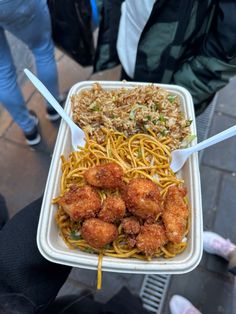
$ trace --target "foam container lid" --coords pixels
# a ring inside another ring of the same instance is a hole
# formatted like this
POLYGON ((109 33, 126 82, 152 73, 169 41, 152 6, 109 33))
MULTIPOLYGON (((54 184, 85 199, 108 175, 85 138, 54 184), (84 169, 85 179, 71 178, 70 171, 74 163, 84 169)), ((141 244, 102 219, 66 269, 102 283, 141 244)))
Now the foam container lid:
MULTIPOLYGON (((127 258, 125 259, 103 256, 102 271, 127 273, 146 274, 180 274, 189 272, 195 268, 200 262, 202 255, 202 239, 203 233, 201 193, 198 157, 197 153, 193 153, 177 176, 183 179, 187 188, 190 211, 190 229, 187 238, 188 245, 182 253, 172 258, 166 259, 161 257, 154 258, 150 261, 139 260, 134 258, 127 258)), ((98 255, 83 252, 78 249, 72 250, 68 248, 59 234, 59 230, 55 221, 55 214, 57 206, 51 204, 53 198, 60 194, 61 161, 59 157, 63 154, 67 158, 72 150, 70 132, 69 128, 65 122, 61 121, 49 171, 42 204, 37 233, 37 243, 40 253, 49 261, 74 267, 96 270, 98 263, 98 255)), ((163 88, 180 97, 182 110, 187 118, 192 120, 191 129, 191 134, 196 134, 196 130, 195 117, 192 98, 190 94, 185 88, 176 85, 154 84, 163 88)), ((93 81, 84 81, 74 85, 70 90, 66 101, 65 110, 72 117, 70 97, 84 89, 90 89, 95 82, 93 81)), ((141 85, 146 85, 151 83, 128 82, 98 81, 104 89, 131 88, 141 85)), ((196 144, 196 140, 193 140, 192 145, 196 144)))

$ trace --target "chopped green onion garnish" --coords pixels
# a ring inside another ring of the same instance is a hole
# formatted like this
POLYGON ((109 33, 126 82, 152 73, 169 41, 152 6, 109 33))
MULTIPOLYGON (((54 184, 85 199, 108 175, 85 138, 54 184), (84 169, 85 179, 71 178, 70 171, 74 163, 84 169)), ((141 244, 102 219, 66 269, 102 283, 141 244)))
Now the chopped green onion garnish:
POLYGON ((163 136, 165 136, 167 132, 166 130, 162 130, 161 132, 160 130, 160 134, 163 136))
POLYGON ((93 111, 100 111, 100 107, 99 106, 96 102, 96 101, 92 103, 89 107, 90 110, 93 111))
POLYGON ((176 97, 176 95, 170 95, 166 97, 168 98, 167 99, 172 103, 175 101, 176 97))
POLYGON ((88 247, 86 249, 85 247, 83 251, 87 253, 94 253, 94 250, 88 247))
POLYGON ((166 121, 166 118, 162 115, 159 116, 159 121, 164 122, 166 121))
POLYGON ((81 235, 75 230, 72 230, 70 234, 70 238, 74 240, 80 240, 81 239, 81 235))
POLYGON ((186 121, 186 125, 187 127, 190 126, 193 120, 190 119, 186 121))

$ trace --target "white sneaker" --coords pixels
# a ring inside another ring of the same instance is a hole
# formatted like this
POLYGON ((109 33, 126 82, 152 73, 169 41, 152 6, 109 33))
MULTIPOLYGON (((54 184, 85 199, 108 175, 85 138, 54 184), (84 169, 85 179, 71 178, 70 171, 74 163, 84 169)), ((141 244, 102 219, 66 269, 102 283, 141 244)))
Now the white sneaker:
POLYGON ((236 246, 228 239, 226 239, 217 234, 213 232, 207 231, 206 230, 203 234, 203 246, 205 251, 211 254, 214 254, 222 257, 228 261, 229 259, 229 255, 232 251, 236 249, 236 246))
POLYGON ((169 304, 170 308, 171 314, 201 314, 201 312, 195 308, 191 302, 185 298, 179 295, 173 295, 171 299, 169 304))

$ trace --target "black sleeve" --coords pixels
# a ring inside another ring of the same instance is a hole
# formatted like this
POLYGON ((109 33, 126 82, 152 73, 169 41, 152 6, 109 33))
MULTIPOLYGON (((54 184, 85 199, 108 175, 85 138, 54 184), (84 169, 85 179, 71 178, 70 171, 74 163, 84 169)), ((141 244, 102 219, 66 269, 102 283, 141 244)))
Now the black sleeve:
POLYGON ((10 306, 8 300, 15 299, 14 305, 14 309, 18 307, 31 307, 35 308, 42 307, 50 303, 56 296, 59 290, 69 275, 71 268, 66 266, 55 264, 48 261, 39 253, 36 243, 36 235, 42 199, 40 198, 23 209, 18 213, 4 226, 0 232, 0 272, 1 276, 0 285, 0 294, 1 306, 4 302, 10 306))
POLYGON ((101 11, 99 30, 97 49, 95 54, 94 67, 93 71, 96 72, 112 68, 120 64, 116 47, 117 40, 119 28, 119 23, 121 15, 121 7, 123 0, 103 0, 101 11))
POLYGON ((202 54, 208 57, 213 57, 219 59, 223 61, 230 62, 236 55, 236 1, 228 0, 224 0, 222 1, 218 1, 216 8, 216 13, 211 27, 209 32, 206 36, 201 49, 201 54, 202 54))
POLYGON ((201 111, 213 97, 217 91, 224 87, 228 83, 230 78, 236 75, 236 1, 228 0, 216 1, 217 5, 212 23, 208 33, 204 37, 196 55, 185 62, 174 74, 173 80, 175 84, 183 86, 191 92, 193 99, 196 111, 201 111))

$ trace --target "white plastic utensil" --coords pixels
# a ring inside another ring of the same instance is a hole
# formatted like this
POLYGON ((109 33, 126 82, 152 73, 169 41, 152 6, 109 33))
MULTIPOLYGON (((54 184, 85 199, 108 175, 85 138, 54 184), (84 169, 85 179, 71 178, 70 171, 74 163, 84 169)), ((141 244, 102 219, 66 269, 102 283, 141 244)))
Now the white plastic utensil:
POLYGON ((82 129, 79 128, 72 120, 53 96, 39 79, 31 72, 27 69, 24 69, 24 71, 27 76, 34 85, 42 95, 51 105, 64 120, 68 125, 71 131, 71 140, 72 146, 74 150, 77 150, 79 146, 83 147, 85 143, 85 135, 82 129))
POLYGON ((180 149, 174 150, 171 154, 172 160, 170 166, 170 167, 173 171, 174 172, 178 172, 182 167, 188 158, 192 153, 197 152, 201 150, 211 146, 217 143, 225 140, 235 135, 236 135, 236 125, 235 125, 199 143, 194 146, 184 149, 180 149))

